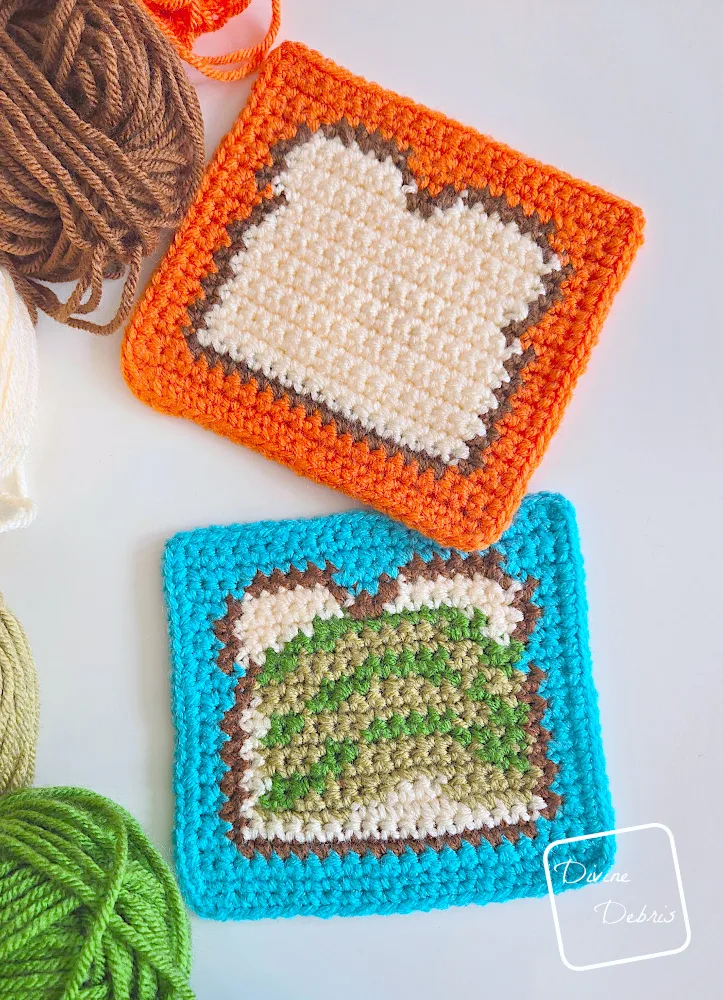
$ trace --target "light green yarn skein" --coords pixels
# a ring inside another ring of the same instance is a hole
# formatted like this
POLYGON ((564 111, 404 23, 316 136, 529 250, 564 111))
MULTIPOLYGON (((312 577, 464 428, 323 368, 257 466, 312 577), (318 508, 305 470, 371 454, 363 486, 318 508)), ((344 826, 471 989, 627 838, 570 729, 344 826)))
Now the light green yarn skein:
POLYGON ((0 1000, 194 1000, 188 981, 190 969, 190 930, 179 891, 169 868, 130 814, 116 804, 91 791, 73 788, 37 788, 20 790, 0 797, 0 1000))
POLYGON ((0 793, 31 784, 34 776, 35 756, 38 728, 38 684, 36 670, 26 636, 20 623, 6 607, 0 593, 0 793))

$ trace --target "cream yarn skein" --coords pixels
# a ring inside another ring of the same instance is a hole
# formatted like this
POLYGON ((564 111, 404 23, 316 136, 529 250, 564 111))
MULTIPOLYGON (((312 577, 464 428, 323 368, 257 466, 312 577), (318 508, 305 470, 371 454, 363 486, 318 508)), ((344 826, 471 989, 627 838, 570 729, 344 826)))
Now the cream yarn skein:
POLYGON ((26 305, 17 292, 7 270, 0 268, 0 532, 27 525, 35 518, 36 507, 27 494, 24 469, 36 407, 38 386, 38 366, 36 336, 26 305))

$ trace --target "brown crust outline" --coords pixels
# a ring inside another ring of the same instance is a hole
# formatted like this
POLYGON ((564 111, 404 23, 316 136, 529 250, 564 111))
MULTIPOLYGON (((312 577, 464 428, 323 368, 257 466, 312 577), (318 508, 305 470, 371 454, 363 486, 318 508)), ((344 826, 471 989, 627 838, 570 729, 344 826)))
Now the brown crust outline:
MULTIPOLYGON (((213 255, 215 269, 201 280, 202 294, 187 309, 189 324, 181 328, 195 360, 205 357, 210 369, 220 365, 227 376, 237 372, 242 384, 255 381, 260 391, 269 390, 275 400, 287 398, 292 408, 301 406, 309 416, 319 413, 323 426, 333 423, 339 436, 347 434, 356 442, 366 441, 372 451, 383 449, 389 458, 401 454, 405 464, 416 463, 420 472, 432 468, 435 478, 441 478, 449 465, 454 464, 461 474, 468 475, 483 464, 483 453, 499 435, 496 425, 510 409, 511 399, 521 382, 521 372, 536 356, 532 346, 504 363, 510 380, 493 391, 498 404, 481 417, 486 432, 466 442, 469 449, 468 458, 456 463, 447 463, 440 458, 392 441, 363 426, 360 422, 340 415, 327 405, 293 389, 199 342, 196 331, 204 326, 206 313, 220 301, 220 289, 232 276, 231 259, 246 249, 245 234, 287 201, 284 194, 264 196, 272 182, 284 167, 288 153, 295 147, 309 140, 314 134, 308 126, 301 124, 293 138, 279 141, 270 148, 271 162, 256 172, 257 193, 263 197, 253 208, 247 218, 227 225, 229 244, 218 249, 213 255)), ((363 124, 353 127, 344 118, 333 124, 322 124, 320 128, 328 139, 337 137, 347 146, 355 142, 363 153, 372 152, 381 163, 389 158, 400 171, 404 184, 417 186, 417 180, 407 163, 414 149, 401 150, 395 139, 385 139, 379 131, 369 132, 363 124)), ((542 223, 536 213, 527 216, 520 205, 510 206, 504 195, 492 196, 488 189, 465 188, 468 205, 481 203, 488 214, 497 213, 503 223, 514 221, 522 232, 531 236, 539 246, 546 262, 554 255, 547 236, 556 229, 553 221, 542 223)), ((511 322, 502 331, 508 344, 540 321, 547 311, 562 297, 561 286, 572 270, 569 264, 542 279, 545 294, 532 303, 524 320, 511 322)), ((447 184, 437 195, 432 196, 423 188, 407 194, 407 208, 427 219, 437 209, 447 210, 459 199, 461 193, 447 184)))
MULTIPOLYGON (((342 605, 349 600, 349 592, 334 582, 333 575, 339 570, 328 561, 323 569, 310 563, 303 572, 292 565, 288 573, 283 573, 276 568, 269 577, 259 571, 244 593, 257 598, 263 592, 273 594, 282 589, 294 589, 300 586, 324 585, 342 605)), ((217 658, 217 664, 224 673, 232 676, 240 644, 233 625, 242 612, 242 601, 229 595, 226 600, 227 612, 222 618, 216 621, 213 627, 214 633, 222 645, 217 658)))
MULTIPOLYGON (((220 818, 232 825, 227 835, 243 856, 250 858, 257 853, 268 860, 273 854, 285 860, 293 854, 303 859, 312 853, 324 859, 331 851, 343 855, 353 851, 359 854, 369 852, 378 857, 388 852, 399 855, 408 848, 418 854, 428 847, 438 851, 445 847, 457 850, 466 842, 477 847, 484 839, 496 847, 505 839, 515 844, 522 834, 533 840, 537 833, 535 821, 438 837, 379 840, 353 838, 345 841, 297 843, 277 839, 248 841, 243 838, 238 818, 245 793, 240 781, 246 768, 238 755, 248 735, 239 726, 241 714, 248 708, 260 667, 252 663, 236 685, 234 703, 223 717, 220 729, 230 737, 220 750, 220 756, 229 769, 221 778, 220 788, 226 800, 220 811, 220 818)), ((323 570, 310 563, 304 571, 292 566, 287 575, 276 569, 269 577, 259 571, 245 592, 257 596, 264 592, 274 593, 281 589, 322 583, 330 589, 351 616, 359 619, 378 616, 384 604, 394 599, 399 590, 399 575, 409 581, 422 578, 433 579, 441 575, 473 575, 481 571, 506 589, 514 580, 500 568, 501 555, 492 549, 484 554, 471 554, 465 558, 453 551, 446 560, 437 554, 426 563, 417 553, 393 578, 384 573, 380 578, 377 594, 372 596, 365 590, 355 597, 333 581, 332 576, 337 570, 329 561, 323 570)), ((518 697, 530 706, 526 731, 536 738, 529 760, 543 772, 532 793, 546 798, 545 818, 553 819, 562 800, 550 787, 557 772, 557 765, 546 757, 550 733, 540 724, 548 705, 538 690, 546 674, 531 664, 528 675, 518 697)), ((218 665, 226 674, 232 674, 240 645, 233 628, 241 609, 241 601, 228 596, 226 615, 215 624, 214 632, 223 645, 218 655, 218 665)), ((524 643, 533 630, 542 610, 530 601, 539 581, 529 576, 512 603, 524 615, 511 635, 524 643)))

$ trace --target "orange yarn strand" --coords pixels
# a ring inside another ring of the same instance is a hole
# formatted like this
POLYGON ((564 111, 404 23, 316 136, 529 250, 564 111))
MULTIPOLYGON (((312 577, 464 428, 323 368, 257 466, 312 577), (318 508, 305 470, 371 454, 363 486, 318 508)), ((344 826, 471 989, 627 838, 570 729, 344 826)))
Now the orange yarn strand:
POLYGON ((198 56, 192 50, 196 39, 206 33, 220 29, 233 17, 244 12, 253 0, 140 0, 164 33, 176 47, 182 59, 208 77, 223 81, 239 80, 253 72, 263 61, 278 34, 281 19, 280 10, 281 0, 272 0, 272 10, 269 28, 261 41, 252 46, 219 56, 198 56), (240 63, 232 69, 216 68, 240 63))

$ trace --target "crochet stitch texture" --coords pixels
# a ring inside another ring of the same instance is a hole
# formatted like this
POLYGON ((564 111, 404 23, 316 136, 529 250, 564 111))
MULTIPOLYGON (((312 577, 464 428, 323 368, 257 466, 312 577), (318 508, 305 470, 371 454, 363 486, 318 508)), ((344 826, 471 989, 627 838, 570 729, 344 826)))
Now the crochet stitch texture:
POLYGON ((351 75, 298 43, 283 43, 269 58, 236 125, 220 146, 192 208, 128 328, 123 350, 124 376, 137 396, 162 411, 185 416, 379 508, 442 543, 472 550, 494 543, 509 523, 593 346, 599 327, 642 239, 643 214, 624 201, 523 156, 462 125, 351 75))
MULTIPOLYGON (((177 733, 175 770, 177 871, 187 903, 202 916, 219 918, 384 913, 544 894, 543 850, 553 840, 613 828, 587 644, 586 605, 574 513, 563 497, 542 494, 525 499, 511 528, 493 549, 467 555, 448 549, 376 513, 354 512, 316 519, 211 528, 177 535, 167 544, 164 567, 173 667, 173 711, 177 733)), ((581 844, 597 872, 611 862, 610 838, 581 844)))

